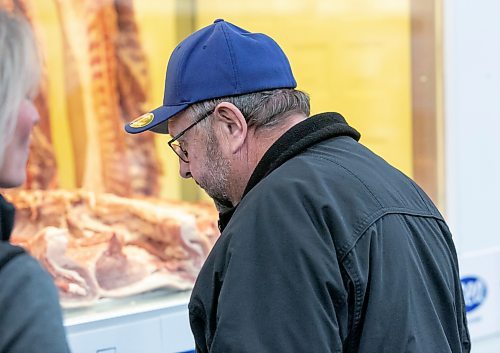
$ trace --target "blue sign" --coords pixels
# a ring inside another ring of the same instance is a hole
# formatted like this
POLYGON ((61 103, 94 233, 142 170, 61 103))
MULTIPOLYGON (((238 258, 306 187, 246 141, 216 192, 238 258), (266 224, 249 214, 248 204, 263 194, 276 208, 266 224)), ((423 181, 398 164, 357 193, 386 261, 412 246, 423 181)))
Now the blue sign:
POLYGON ((484 301, 487 295, 487 288, 486 284, 483 280, 478 277, 474 276, 470 276, 466 277, 462 277, 461 281, 466 309, 467 314, 468 313, 478 308, 484 301))

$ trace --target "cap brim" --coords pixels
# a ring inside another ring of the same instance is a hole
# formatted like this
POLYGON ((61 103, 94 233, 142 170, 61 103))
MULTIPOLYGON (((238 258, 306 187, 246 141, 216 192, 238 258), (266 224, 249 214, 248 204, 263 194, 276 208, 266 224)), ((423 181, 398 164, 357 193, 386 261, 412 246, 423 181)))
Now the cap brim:
POLYGON ((167 121, 172 117, 183 110, 187 108, 189 104, 181 104, 183 105, 169 106, 161 106, 149 112, 129 123, 125 125, 126 132, 133 134, 140 133, 149 130, 156 133, 168 134, 168 126, 167 121), (137 126, 137 120, 144 116, 149 114, 153 115, 152 119, 143 125, 137 126))

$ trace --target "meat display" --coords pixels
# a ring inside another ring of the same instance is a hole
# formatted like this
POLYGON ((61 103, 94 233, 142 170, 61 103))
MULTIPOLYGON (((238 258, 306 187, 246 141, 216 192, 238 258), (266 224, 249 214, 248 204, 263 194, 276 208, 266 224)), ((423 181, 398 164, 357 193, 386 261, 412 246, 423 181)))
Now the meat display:
MULTIPOLYGON (((41 125, 38 125, 34 127, 32 135, 32 141, 30 145, 30 150, 29 161, 27 167, 27 179, 24 187, 31 190, 40 189, 53 189, 58 186, 57 171, 57 163, 52 145, 47 136, 43 131, 41 125)), ((36 105, 39 106, 41 102, 36 105)))
MULTIPOLYGON (((132 0, 114 0, 114 7, 116 11, 117 35, 115 42, 117 87, 119 93, 121 116, 124 122, 128 122, 145 113, 145 108, 151 84, 148 71, 146 56, 142 48, 132 0)), ((125 139, 132 193, 140 195, 157 195, 160 188, 158 177, 160 173, 159 162, 156 153, 153 134, 125 134, 125 139)))
POLYGON ((153 135, 136 136, 128 135, 123 132, 123 125, 143 113, 147 98, 148 78, 145 55, 142 51, 134 15, 133 5, 131 1, 119 0, 56 0, 64 45, 66 96, 75 162, 76 185, 84 189, 102 192, 108 192, 123 196, 140 195, 156 195, 159 191, 159 162, 157 158, 153 135))
POLYGON ((158 288, 189 289, 193 284, 200 267, 218 236, 215 209, 210 205, 147 199, 131 199, 108 194, 99 194, 83 191, 74 192, 61 190, 47 191, 21 191, 7 193, 6 197, 17 206, 16 224, 11 241, 24 247, 43 264, 52 276, 60 292, 62 306, 67 308, 85 306, 95 303, 99 298, 128 296, 158 288))
POLYGON ((58 289, 63 307, 72 308, 91 305, 103 298, 125 297, 159 288, 190 289, 203 262, 219 234, 216 222, 217 212, 212 205, 155 199, 152 195, 162 195, 160 180, 162 172, 153 133, 130 135, 123 132, 123 125, 144 113, 151 87, 146 56, 143 50, 133 0, 54 0, 53 23, 38 10, 42 5, 32 0, 0 0, 0 8, 24 14, 39 38, 42 56, 51 59, 47 49, 55 29, 62 46, 59 56, 64 64, 56 69, 63 73, 61 80, 62 92, 57 91, 45 61, 38 95, 35 101, 41 117, 40 123, 33 131, 26 181, 22 190, 1 192, 16 206, 16 226, 12 235, 12 242, 25 247, 51 274, 58 289), (53 128, 67 125, 68 140, 52 134, 53 128), (59 170, 61 155, 71 162, 64 171, 59 170), (59 189, 62 184, 79 190, 73 191, 59 189), (45 33, 47 41, 40 40, 45 33))

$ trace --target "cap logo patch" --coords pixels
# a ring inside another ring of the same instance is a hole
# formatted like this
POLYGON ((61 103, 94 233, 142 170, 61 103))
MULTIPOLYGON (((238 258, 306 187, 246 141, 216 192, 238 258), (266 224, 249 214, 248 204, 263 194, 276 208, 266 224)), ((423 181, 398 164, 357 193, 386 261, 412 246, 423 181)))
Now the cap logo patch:
POLYGON ((154 118, 154 114, 152 113, 146 113, 129 123, 129 126, 133 128, 141 128, 145 126, 146 126, 152 122, 154 118))

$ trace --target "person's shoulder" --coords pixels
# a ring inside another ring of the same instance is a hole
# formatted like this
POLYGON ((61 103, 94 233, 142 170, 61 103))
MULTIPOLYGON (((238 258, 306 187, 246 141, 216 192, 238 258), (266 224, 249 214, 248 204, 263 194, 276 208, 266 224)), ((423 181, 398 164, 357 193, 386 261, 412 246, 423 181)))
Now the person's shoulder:
POLYGON ((17 282, 27 285, 43 286, 51 282, 50 276, 40 263, 36 259, 26 252, 22 252, 8 261, 1 269, 2 283, 9 283, 13 285, 17 282))
POLYGON ((23 253, 24 253, 24 249, 18 246, 13 245, 8 242, 4 241, 0 241, 0 270, 9 262, 14 258, 19 255, 23 253))
POLYGON ((12 351, 25 352, 41 351, 46 352, 69 352, 62 320, 62 314, 58 298, 57 289, 50 275, 36 259, 26 252, 22 252, 8 261, 0 271, 0 282, 2 286, 0 293, 0 306, 7 308, 2 314, 3 316, 0 320, 0 324, 5 325, 8 321, 8 335, 16 338, 12 351))

